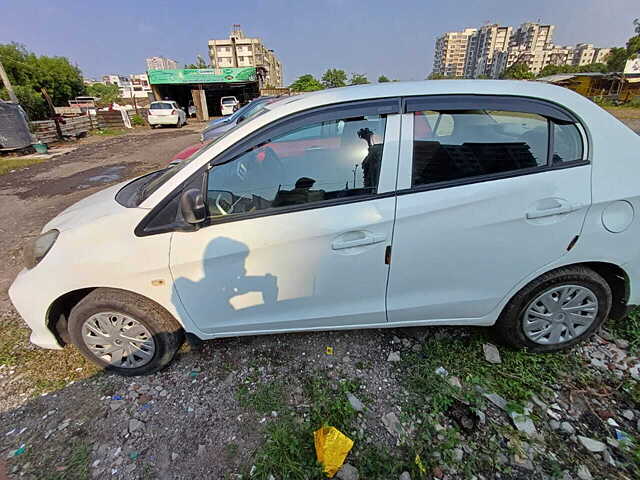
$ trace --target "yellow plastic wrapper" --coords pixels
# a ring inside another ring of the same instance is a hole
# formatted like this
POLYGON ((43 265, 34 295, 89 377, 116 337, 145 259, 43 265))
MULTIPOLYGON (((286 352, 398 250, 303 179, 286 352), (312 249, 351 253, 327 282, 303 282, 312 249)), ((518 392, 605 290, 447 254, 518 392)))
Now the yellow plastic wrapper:
POLYGON ((324 471, 329 478, 333 478, 336 473, 342 466, 347 456, 353 445, 353 441, 334 427, 322 427, 314 432, 314 440, 317 459, 324 467, 324 471))

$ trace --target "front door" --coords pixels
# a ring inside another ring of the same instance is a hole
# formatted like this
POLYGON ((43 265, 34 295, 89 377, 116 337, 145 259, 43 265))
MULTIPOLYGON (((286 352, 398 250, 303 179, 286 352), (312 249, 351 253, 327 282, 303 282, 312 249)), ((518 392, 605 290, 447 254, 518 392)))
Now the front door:
POLYGON ((451 323, 481 320, 489 324, 496 307, 515 285, 565 254, 572 241, 580 232, 590 201, 590 165, 586 160, 580 128, 565 118, 557 119, 531 111, 521 104, 521 110, 512 111, 495 101, 485 108, 480 105, 465 105, 458 99, 456 104, 404 114, 397 211, 388 294, 389 322, 405 322, 431 320, 451 323))
POLYGON ((264 141, 259 141, 236 158, 210 170, 206 184, 210 224, 194 232, 175 232, 172 237, 170 259, 175 288, 174 299, 182 303, 197 328, 205 335, 311 329, 359 325, 374 325, 386 321, 385 296, 388 268, 385 262, 385 248, 390 244, 395 207, 394 190, 397 172, 399 115, 370 114, 364 106, 362 113, 341 117, 339 112, 326 111, 308 117, 307 123, 264 141))

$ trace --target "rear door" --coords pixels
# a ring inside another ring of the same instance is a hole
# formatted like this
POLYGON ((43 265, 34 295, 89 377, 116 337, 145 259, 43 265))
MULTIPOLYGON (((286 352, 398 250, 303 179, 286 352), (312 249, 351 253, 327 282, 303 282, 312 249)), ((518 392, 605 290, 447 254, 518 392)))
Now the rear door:
POLYGON ((565 254, 570 243, 580 232, 590 201, 590 165, 587 160, 585 138, 580 127, 568 113, 545 103, 524 99, 483 96, 442 96, 406 100, 408 113, 403 114, 397 209, 387 303, 389 322, 407 322, 419 320, 444 320, 462 323, 487 316, 489 323, 497 304, 523 279, 565 254))

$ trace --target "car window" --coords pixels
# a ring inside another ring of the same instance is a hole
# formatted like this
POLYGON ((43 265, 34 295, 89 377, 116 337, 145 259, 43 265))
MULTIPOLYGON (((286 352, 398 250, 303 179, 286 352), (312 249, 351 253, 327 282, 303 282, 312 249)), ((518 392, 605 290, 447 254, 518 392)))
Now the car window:
POLYGON ((151 103, 150 108, 151 109, 173 109, 174 107, 172 103, 166 102, 159 102, 155 103, 151 103))
POLYGON ((372 116, 340 119, 309 124, 278 136, 267 143, 258 145, 229 162, 214 167, 209 173, 207 198, 210 215, 214 217, 236 215, 345 198, 359 197, 376 194, 382 158, 386 120, 385 116, 372 116))
POLYGON ((431 111, 417 112, 413 115, 424 123, 423 116, 427 120, 429 128, 414 126, 414 134, 412 185, 414 186, 512 171, 546 165, 548 154, 548 119, 539 115, 519 112, 501 111, 469 110, 467 111, 431 111))
POLYGON ((233 104, 236 103, 236 100, 232 98, 226 98, 222 99, 222 104, 227 105, 233 104))
POLYGON ((559 164, 567 162, 582 160, 584 155, 584 148, 581 134, 575 124, 560 124, 554 123, 554 148, 552 160, 553 164, 559 164))

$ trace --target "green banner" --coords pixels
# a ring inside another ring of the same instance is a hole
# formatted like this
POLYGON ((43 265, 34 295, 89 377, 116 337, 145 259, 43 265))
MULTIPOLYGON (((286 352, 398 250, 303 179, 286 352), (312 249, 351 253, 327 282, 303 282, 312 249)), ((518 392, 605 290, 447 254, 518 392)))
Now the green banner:
POLYGON ((183 84, 206 83, 252 82, 257 80, 256 71, 256 67, 246 67, 244 68, 201 69, 150 70, 147 72, 150 84, 183 84))

